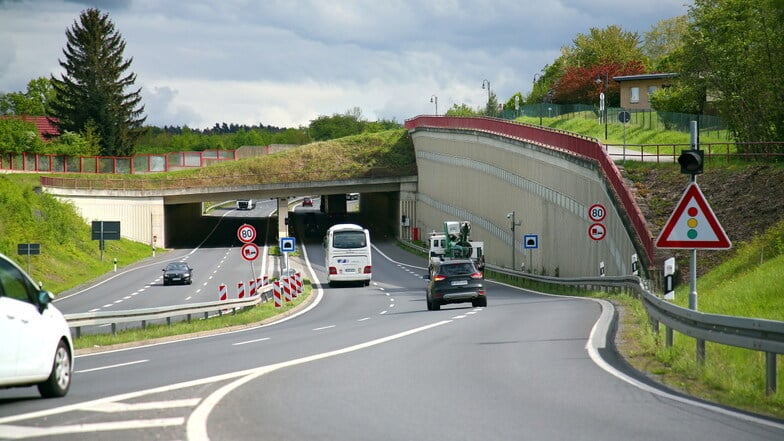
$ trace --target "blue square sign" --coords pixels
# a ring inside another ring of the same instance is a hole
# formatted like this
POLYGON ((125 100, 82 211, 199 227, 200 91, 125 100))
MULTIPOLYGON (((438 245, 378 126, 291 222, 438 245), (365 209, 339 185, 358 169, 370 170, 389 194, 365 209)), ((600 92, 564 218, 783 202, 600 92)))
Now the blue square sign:
POLYGON ((295 238, 291 237, 282 237, 284 238, 280 238, 280 243, 279 245, 280 251, 285 253, 288 252, 294 252, 295 250, 295 238))
POLYGON ((538 247, 538 235, 530 234, 526 235, 524 235, 523 241, 524 249, 537 249, 538 247))

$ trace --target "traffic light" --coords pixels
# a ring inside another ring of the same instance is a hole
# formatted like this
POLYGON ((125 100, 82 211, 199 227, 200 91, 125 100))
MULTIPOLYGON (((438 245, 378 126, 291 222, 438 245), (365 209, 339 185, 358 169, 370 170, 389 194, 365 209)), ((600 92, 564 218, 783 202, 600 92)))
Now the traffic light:
POLYGON ((700 150, 682 150, 682 152, 678 159, 678 162, 681 167, 681 173, 695 175, 703 173, 704 151, 700 150))

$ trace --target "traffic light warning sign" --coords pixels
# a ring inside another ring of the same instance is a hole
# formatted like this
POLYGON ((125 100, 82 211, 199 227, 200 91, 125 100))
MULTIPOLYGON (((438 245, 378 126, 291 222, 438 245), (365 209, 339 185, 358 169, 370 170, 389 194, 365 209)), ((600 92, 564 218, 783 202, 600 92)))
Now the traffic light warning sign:
POLYGON ((656 246, 659 248, 680 249, 731 249, 731 242, 716 218, 706 199, 696 183, 690 183, 656 241, 656 246))

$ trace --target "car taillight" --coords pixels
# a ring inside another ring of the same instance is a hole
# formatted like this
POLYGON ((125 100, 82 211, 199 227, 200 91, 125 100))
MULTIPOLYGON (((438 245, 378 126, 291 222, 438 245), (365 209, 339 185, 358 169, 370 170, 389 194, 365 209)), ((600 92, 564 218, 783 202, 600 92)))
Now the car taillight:
POLYGON ((329 267, 329 274, 332 275, 336 275, 338 272, 336 267, 329 267))
POLYGON ((363 271, 365 275, 366 274, 371 274, 372 272, 372 267, 368 265, 369 266, 365 266, 363 271))
POLYGON ((435 275, 433 278, 433 280, 437 282, 437 281, 441 281, 446 279, 446 276, 440 275, 435 275))
POLYGON ((476 272, 471 274, 471 278, 478 279, 484 278, 481 272, 476 272))
POLYGON ((485 295, 485 291, 484 289, 480 289, 478 292, 478 294, 483 296, 485 295))

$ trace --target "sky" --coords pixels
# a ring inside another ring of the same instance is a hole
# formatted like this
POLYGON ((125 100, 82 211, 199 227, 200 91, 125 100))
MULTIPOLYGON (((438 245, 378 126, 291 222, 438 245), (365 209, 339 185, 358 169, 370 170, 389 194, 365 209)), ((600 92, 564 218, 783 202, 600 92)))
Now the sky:
POLYGON ((208 128, 218 123, 295 127, 305 126, 318 117, 345 113, 359 107, 363 119, 404 121, 417 115, 443 113, 455 104, 482 109, 488 100, 487 84, 502 103, 518 92, 530 93, 534 75, 558 58, 562 47, 571 45, 577 34, 588 34, 590 29, 616 25, 641 37, 660 20, 686 14, 692 0, 661 0, 640 2, 632 0, 219 0, 0 0, 0 92, 25 92, 30 79, 63 74, 58 61, 64 60, 65 32, 77 24, 80 13, 92 6, 107 14, 126 43, 124 58, 133 60, 128 71, 136 73, 148 125, 208 128))

